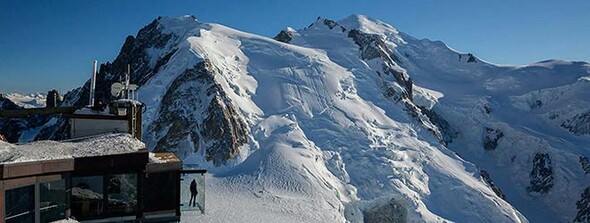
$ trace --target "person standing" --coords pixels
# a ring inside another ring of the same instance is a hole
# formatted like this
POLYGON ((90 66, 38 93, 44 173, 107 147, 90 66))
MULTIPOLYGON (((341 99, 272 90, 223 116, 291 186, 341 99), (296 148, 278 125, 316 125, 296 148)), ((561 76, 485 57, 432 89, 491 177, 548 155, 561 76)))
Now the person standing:
POLYGON ((193 179, 190 185, 191 199, 190 197, 189 204, 189 208, 191 205, 192 202, 193 207, 196 207, 196 197, 198 193, 197 188, 197 183, 195 179, 193 179))

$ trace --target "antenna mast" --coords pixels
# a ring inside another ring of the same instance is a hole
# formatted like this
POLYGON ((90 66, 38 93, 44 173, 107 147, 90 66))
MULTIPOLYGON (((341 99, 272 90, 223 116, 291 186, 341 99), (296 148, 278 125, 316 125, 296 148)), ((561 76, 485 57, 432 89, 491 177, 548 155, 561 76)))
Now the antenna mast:
POLYGON ((90 90, 89 95, 89 106, 94 106, 95 94, 96 77, 97 69, 97 60, 94 60, 93 67, 93 68, 90 85, 89 90, 90 90))
POLYGON ((129 95, 130 91, 129 92, 130 76, 130 64, 128 64, 127 69, 126 77, 125 82, 126 98, 129 99, 129 95))

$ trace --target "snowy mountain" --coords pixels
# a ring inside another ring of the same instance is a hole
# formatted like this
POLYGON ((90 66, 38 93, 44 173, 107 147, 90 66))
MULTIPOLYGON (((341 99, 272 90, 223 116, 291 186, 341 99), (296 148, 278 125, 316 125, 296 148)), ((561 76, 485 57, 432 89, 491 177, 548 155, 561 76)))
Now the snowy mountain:
MULTIPOLYGON (((47 116, 39 115, 34 115, 36 116, 25 118, 4 118, 0 117, 0 135, 3 135, 8 142, 15 143, 22 143, 36 140, 51 139, 63 139, 66 137, 65 132, 69 131, 65 128, 68 124, 66 118, 61 115, 51 115, 47 116)), ((24 95, 16 93, 9 93, 7 94, 0 94, 0 110, 18 110, 28 108, 36 108, 45 107, 46 96, 44 94, 36 93, 37 94, 24 95)))
POLYGON ((46 94, 39 93, 29 94, 10 93, 4 94, 0 93, 2 97, 8 99, 17 105, 24 108, 34 108, 45 107, 46 103, 46 94))
MULTIPOLYGON (((301 29, 286 28, 273 39, 243 32, 219 24, 198 22, 194 17, 168 18, 160 17, 126 40, 119 55, 114 61, 101 65, 97 81, 97 99, 107 103, 110 99, 108 86, 121 79, 127 63, 132 65, 131 81, 140 85, 139 98, 145 105, 143 139, 151 150, 174 152, 188 162, 208 169, 212 174, 207 182, 207 214, 185 220, 205 222, 405 222, 528 222, 587 221, 590 217, 590 149, 590 117, 589 102, 590 64, 584 62, 546 61, 524 66, 501 66, 484 61, 469 53, 457 52, 441 42, 415 38, 384 23, 359 14, 337 21, 319 18, 308 27, 301 29)), ((88 94, 88 83, 65 96, 63 105, 83 105, 88 94)), ((64 127, 60 119, 47 128, 58 134, 64 127)))

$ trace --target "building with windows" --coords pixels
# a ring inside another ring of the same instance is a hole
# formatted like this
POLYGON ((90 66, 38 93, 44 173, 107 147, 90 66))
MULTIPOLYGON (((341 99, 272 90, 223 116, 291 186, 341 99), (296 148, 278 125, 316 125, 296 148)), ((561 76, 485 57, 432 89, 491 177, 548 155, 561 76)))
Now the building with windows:
POLYGON ((79 140, 64 142, 42 141, 21 145, 16 145, 0 142, 0 171, 0 197, 3 201, 0 219, 6 222, 49 222, 66 218, 73 218, 80 221, 97 222, 134 222, 139 219, 145 222, 162 222, 177 221, 180 215, 179 202, 179 172, 181 168, 181 162, 174 154, 164 153, 149 153, 142 142, 128 134, 106 134, 79 140))
MULTIPOLYGON (((64 141, 40 141, 19 145, 0 141, 0 209, 0 222, 20 222, 26 223, 49 222, 69 218, 84 222, 174 222, 180 220, 181 208, 181 190, 188 190, 181 187, 182 163, 173 153, 150 153, 141 141, 141 103, 129 100, 116 100, 107 108, 98 109, 87 107, 79 109, 71 109, 18 111, 13 112, 4 110, 2 114, 11 117, 56 111, 69 116, 71 139, 64 141)), ((204 214, 204 184, 200 188, 199 205, 200 209, 204 214)), ((188 173, 198 173, 204 183, 203 171, 192 170, 188 173)))

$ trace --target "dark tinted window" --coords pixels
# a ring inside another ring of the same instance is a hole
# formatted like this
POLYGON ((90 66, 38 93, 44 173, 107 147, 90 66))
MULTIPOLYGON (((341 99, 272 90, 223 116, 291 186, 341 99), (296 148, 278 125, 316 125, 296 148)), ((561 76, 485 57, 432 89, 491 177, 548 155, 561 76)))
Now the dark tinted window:
POLYGON ((109 176, 108 181, 108 204, 109 214, 118 215, 123 215, 134 214, 137 209, 137 174, 119 174, 109 176))
POLYGON ((41 222, 49 222, 54 221, 65 218, 65 211, 67 207, 66 202, 66 184, 65 180, 52 181, 54 182, 41 183, 39 184, 40 202, 40 212, 41 222))
POLYGON ((8 190, 6 190, 5 195, 5 214, 7 223, 21 223, 34 222, 34 185, 29 185, 31 186, 27 186, 8 190))
POLYGON ((148 174, 144 187, 145 194, 144 199, 144 207, 147 212, 155 211, 170 210, 175 210, 179 202, 177 199, 177 184, 178 186, 177 173, 175 172, 163 172, 161 173, 152 173, 148 174))
POLYGON ((71 208, 73 216, 79 218, 84 218, 88 217, 99 216, 103 214, 104 203, 103 198, 103 176, 89 176, 87 177, 73 177, 71 182, 72 186, 71 195, 71 208))

